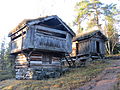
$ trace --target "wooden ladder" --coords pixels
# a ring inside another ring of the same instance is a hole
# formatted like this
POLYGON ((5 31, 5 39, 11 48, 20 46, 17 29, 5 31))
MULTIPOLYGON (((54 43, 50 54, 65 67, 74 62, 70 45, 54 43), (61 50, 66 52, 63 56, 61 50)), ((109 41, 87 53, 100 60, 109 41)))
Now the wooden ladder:
POLYGON ((104 57, 99 53, 97 53, 99 57, 99 59, 103 59, 104 57))
POLYGON ((70 53, 66 53, 65 56, 65 58, 70 68, 71 67, 75 67, 76 66, 75 63, 69 54, 70 53))

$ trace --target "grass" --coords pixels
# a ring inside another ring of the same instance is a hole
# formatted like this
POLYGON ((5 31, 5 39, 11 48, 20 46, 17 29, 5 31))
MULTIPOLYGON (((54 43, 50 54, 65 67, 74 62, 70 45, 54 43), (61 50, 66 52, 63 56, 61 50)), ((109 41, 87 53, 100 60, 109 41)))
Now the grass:
POLYGON ((62 76, 59 78, 50 79, 46 80, 7 80, 0 82, 0 90, 2 89, 3 90, 69 90, 73 89, 78 88, 81 86, 82 86, 87 82, 91 80, 91 79, 96 77, 101 71, 105 69, 108 64, 107 62, 99 61, 95 61, 92 63, 87 67, 76 68, 72 69, 68 72, 67 72, 62 76))
POLYGON ((120 54, 115 54, 111 55, 105 55, 110 57, 115 56, 120 56, 120 54))
POLYGON ((0 81, 13 78, 14 76, 11 71, 1 70, 0 71, 0 81))
POLYGON ((120 72, 117 77, 118 78, 118 82, 115 84, 113 88, 115 89, 113 90, 120 90, 120 72))

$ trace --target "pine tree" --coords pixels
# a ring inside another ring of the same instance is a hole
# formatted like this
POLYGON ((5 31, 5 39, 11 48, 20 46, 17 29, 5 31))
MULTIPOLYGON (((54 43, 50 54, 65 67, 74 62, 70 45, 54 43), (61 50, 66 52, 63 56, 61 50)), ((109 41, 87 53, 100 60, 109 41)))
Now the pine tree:
POLYGON ((103 4, 98 0, 84 0, 82 1, 77 3, 75 7, 75 9, 77 12, 77 16, 75 22, 76 25, 78 25, 78 31, 80 31, 82 21, 85 21, 83 20, 88 19, 88 27, 86 28, 91 28, 95 26, 98 26, 96 27, 101 28, 101 24, 99 22, 99 17, 102 13, 103 9, 102 8, 103 4))
POLYGON ((0 66, 1 70, 5 70, 4 69, 5 60, 4 62, 5 53, 5 39, 4 37, 1 43, 0 50, 0 66))
POLYGON ((86 25, 87 23, 87 30, 90 30, 94 28, 95 27, 97 27, 97 29, 103 31, 103 32, 108 38, 108 42, 106 44, 107 52, 108 54, 112 54, 118 41, 118 34, 117 30, 115 26, 117 19, 114 17, 120 14, 120 10, 116 8, 116 5, 115 4, 111 4, 107 5, 103 3, 98 0, 83 0, 79 2, 78 2, 75 7, 75 9, 77 12, 77 14, 76 19, 74 23, 77 25, 78 29, 78 34, 84 30, 86 29, 83 27, 82 27, 81 23, 87 20, 86 25), (104 25, 105 27, 103 28, 102 26, 104 25), (82 30, 80 29, 83 28, 82 30))

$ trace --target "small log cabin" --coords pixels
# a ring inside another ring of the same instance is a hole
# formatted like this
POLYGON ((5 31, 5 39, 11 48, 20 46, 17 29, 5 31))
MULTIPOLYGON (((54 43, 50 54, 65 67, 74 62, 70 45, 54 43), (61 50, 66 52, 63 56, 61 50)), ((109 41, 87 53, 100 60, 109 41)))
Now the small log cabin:
POLYGON ((51 77, 55 77, 60 76, 61 68, 62 70, 61 60, 65 55, 65 53, 71 53, 72 51, 72 39, 74 35, 75 37, 75 33, 57 16, 55 15, 51 16, 43 17, 41 18, 24 20, 13 30, 9 33, 9 37, 11 38, 10 47, 11 47, 10 54, 14 56, 15 56, 15 63, 16 79, 41 79, 51 77))
POLYGON ((81 60, 81 59, 92 58, 90 59, 102 58, 105 54, 106 53, 105 46, 105 42, 107 41, 107 37, 104 35, 103 34, 100 30, 94 30, 84 33, 82 33, 78 35, 75 37, 74 36, 73 43, 73 50, 72 54, 73 56, 77 56, 77 58, 81 60))

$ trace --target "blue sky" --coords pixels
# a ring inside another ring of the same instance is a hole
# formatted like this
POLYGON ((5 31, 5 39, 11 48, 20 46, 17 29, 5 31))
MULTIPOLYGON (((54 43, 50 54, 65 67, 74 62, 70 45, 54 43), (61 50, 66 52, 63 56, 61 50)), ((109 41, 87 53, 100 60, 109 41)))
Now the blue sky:
MULTIPOLYGON (((36 18, 42 16, 51 15, 55 15, 55 14, 57 15, 64 21, 68 24, 68 23, 72 23, 72 20, 73 22, 75 16, 74 7, 76 2, 81 0, 1 0, 0 3, 0 38, 4 36, 7 36, 8 32, 17 26, 23 19, 27 19, 36 18)), ((119 8, 120 8, 120 0, 99 0, 105 3, 117 3, 119 8)))

